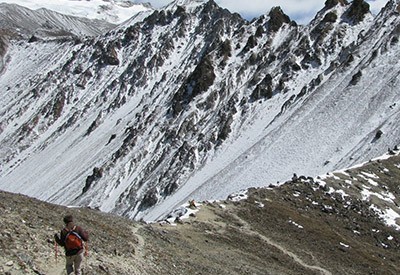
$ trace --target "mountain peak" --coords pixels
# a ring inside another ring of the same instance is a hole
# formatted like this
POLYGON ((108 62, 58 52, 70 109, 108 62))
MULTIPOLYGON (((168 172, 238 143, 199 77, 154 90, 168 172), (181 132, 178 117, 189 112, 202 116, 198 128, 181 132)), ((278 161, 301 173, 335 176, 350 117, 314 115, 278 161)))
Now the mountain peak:
POLYGON ((387 3, 382 10, 385 11, 389 11, 389 12, 393 11, 397 13, 400 13, 400 0, 391 0, 387 2, 387 3))
POLYGON ((176 5, 197 5, 202 4, 208 1, 209 0, 177 0, 173 2, 176 5))
POLYGON ((366 14, 370 13, 370 5, 366 2, 363 0, 353 0, 347 12, 347 16, 354 22, 356 23, 361 22, 364 18, 366 14))
POLYGON ((208 2, 209 1, 214 1, 212 0, 175 0, 165 7, 168 9, 172 9, 178 6, 182 6, 190 9, 193 8, 195 8, 208 2))
POLYGON ((345 6, 349 4, 348 3, 346 0, 327 0, 325 3, 325 8, 330 9, 337 5, 345 6))
POLYGON ((270 26, 270 30, 275 32, 279 30, 281 26, 285 23, 290 23, 291 21, 290 17, 284 13, 280 7, 278 5, 277 7, 273 7, 270 11, 269 15, 270 19, 269 22, 270 26))

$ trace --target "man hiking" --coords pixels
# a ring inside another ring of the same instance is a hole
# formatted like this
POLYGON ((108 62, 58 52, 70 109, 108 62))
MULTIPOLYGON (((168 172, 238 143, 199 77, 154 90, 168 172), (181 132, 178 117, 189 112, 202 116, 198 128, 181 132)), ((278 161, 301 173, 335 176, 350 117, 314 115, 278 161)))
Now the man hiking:
POLYGON ((84 242, 87 242, 89 239, 88 233, 79 226, 74 225, 73 215, 66 215, 63 219, 65 226, 61 231, 60 236, 57 234, 54 235, 55 241, 61 246, 65 247, 66 261, 66 270, 68 275, 75 273, 75 275, 81 275, 81 264, 84 258, 84 242))

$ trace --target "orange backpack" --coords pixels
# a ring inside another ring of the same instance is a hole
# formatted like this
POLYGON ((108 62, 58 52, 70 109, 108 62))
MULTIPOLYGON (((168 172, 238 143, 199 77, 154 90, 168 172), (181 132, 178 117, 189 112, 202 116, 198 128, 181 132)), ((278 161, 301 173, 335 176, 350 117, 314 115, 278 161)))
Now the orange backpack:
POLYGON ((68 232, 65 238, 65 246, 67 250, 79 250, 83 248, 83 241, 82 239, 77 232, 74 231, 76 227, 76 225, 72 230, 68 231, 68 229, 66 229, 68 232))

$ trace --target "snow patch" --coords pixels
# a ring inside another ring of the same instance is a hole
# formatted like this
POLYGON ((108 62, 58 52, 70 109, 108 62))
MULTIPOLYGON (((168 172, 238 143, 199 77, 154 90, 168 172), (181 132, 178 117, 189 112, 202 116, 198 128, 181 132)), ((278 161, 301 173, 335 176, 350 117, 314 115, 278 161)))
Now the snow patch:
POLYGON ((388 208, 383 210, 374 205, 371 205, 370 208, 376 212, 379 216, 385 223, 387 225, 393 227, 397 230, 400 231, 400 225, 396 222, 399 220, 400 222, 400 214, 393 210, 394 209, 388 208))
POLYGON ((248 190, 244 190, 240 191, 236 193, 234 193, 228 196, 228 200, 235 202, 242 201, 242 200, 246 200, 248 197, 248 190))
POLYGON ((290 218, 289 223, 294 225, 295 226, 300 229, 301 229, 305 228, 301 225, 300 225, 292 220, 290 218))

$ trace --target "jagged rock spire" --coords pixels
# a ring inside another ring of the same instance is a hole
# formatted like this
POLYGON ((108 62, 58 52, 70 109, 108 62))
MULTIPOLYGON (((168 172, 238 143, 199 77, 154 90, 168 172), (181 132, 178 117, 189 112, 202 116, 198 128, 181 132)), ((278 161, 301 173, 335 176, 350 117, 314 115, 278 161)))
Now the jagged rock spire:
POLYGON ((178 5, 186 5, 196 3, 203 3, 209 1, 207 0, 176 0, 174 3, 178 5))
POLYGON ((347 16, 355 23, 357 23, 363 20, 366 14, 370 12, 370 5, 366 2, 363 0, 354 0, 351 5, 347 13, 347 16))
POLYGON ((326 0, 325 5, 326 8, 329 9, 334 7, 335 6, 339 4, 343 6, 347 5, 349 3, 345 0, 326 0))
POLYGON ((167 6, 171 7, 176 6, 195 6, 200 5, 210 0, 176 0, 172 2, 167 6))
POLYGON ((285 14, 280 7, 273 7, 270 12, 269 15, 270 18, 269 25, 270 30, 275 32, 279 30, 281 26, 285 23, 290 23, 291 21, 290 17, 285 14))
POLYGON ((390 2, 389 0, 383 9, 384 10, 393 10, 399 13, 400 13, 400 0, 390 0, 390 2))

